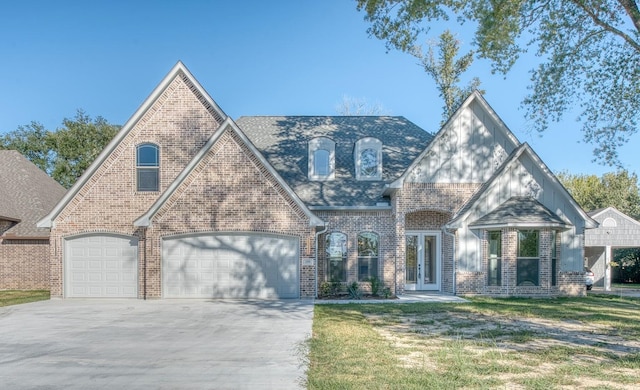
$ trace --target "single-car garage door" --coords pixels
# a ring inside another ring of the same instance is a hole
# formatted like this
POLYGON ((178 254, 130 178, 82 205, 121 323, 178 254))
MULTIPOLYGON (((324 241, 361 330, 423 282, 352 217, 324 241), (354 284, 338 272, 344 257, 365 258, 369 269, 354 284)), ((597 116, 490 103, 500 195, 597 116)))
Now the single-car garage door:
POLYGON ((136 238, 101 234, 99 235, 89 235, 65 240, 65 297, 126 297, 137 298, 137 249, 138 243, 136 238))
POLYGON ((285 236, 245 233, 243 234, 211 234, 165 239, 163 243, 163 296, 169 298, 299 298, 299 243, 297 238, 285 236))

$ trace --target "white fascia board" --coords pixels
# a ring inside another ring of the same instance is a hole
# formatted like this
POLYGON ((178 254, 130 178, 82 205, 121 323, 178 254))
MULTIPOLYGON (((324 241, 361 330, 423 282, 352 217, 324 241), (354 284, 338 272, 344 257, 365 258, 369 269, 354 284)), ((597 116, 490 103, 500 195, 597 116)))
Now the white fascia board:
POLYGON ((183 72, 203 95, 208 102, 214 107, 223 118, 228 117, 224 113, 211 98, 184 65, 181 61, 178 61, 158 85, 124 125, 108 145, 103 150, 88 168, 52 210, 49 214, 37 222, 36 226, 42 228, 52 228, 54 220, 79 191, 113 151, 117 147, 136 124, 156 101, 180 72, 183 72))
POLYGON ((612 212, 616 214, 630 222, 636 225, 640 226, 640 222, 636 220, 615 208, 616 207, 610 206, 592 215, 591 217, 595 219, 595 218, 600 216, 606 212, 612 212))
POLYGON ((315 211, 372 211, 391 210, 393 206, 389 205, 387 206, 309 206, 309 209, 315 211))
POLYGON ((492 229, 509 228, 525 228, 529 229, 538 228, 557 228, 562 230, 566 230, 570 229, 574 225, 570 224, 565 224, 549 222, 545 223, 525 222, 510 222, 506 223, 486 224, 477 224, 479 225, 470 224, 469 227, 471 229, 481 229, 488 230, 492 229))

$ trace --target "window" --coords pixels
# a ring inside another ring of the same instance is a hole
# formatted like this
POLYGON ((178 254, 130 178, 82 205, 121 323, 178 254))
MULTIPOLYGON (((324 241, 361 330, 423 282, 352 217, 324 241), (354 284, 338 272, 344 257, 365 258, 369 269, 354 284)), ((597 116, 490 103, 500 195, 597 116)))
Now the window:
POLYGON ((335 142, 329 138, 323 137, 319 137, 311 140, 308 145, 308 176, 310 180, 319 181, 333 180, 335 177, 335 142))
POLYGON ((551 282, 552 286, 557 286, 557 243, 556 241, 558 237, 557 231, 552 231, 551 238, 551 282))
POLYGON ((328 150, 323 149, 319 149, 314 152, 314 171, 317 176, 328 176, 330 172, 330 154, 328 150))
POLYGON ((382 144, 380 140, 370 137, 359 139, 356 143, 354 153, 355 161, 356 179, 361 180, 382 180, 382 144))
POLYGON ((539 286, 539 231, 535 230, 522 230, 518 232, 518 246, 517 269, 517 286, 539 286))
POLYGON ((157 145, 151 144, 142 144, 137 146, 136 155, 137 181, 137 191, 159 191, 159 149, 157 145))
POLYGON ((366 281, 373 277, 378 277, 378 259, 379 239, 377 234, 370 232, 359 233, 357 242, 358 244, 358 281, 366 281))
POLYGON ((326 240, 326 248, 325 246, 326 257, 327 277, 328 281, 342 282, 346 282, 347 258, 347 235, 338 232, 327 235, 326 240))
POLYGON ((501 266, 502 250, 501 246, 502 242, 502 236, 501 231, 490 231, 488 239, 488 277, 487 286, 501 286, 501 266))

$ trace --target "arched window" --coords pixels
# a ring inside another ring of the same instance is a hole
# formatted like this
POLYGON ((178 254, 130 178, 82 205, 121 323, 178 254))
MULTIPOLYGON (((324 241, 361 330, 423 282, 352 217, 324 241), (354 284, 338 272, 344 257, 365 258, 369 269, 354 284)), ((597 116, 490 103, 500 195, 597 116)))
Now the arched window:
POLYGON ((327 281, 336 282, 346 282, 347 260, 347 238, 346 234, 335 232, 327 235, 325 249, 326 259, 327 281))
POLYGON ((373 277, 378 278, 379 239, 379 237, 376 233, 370 232, 364 232, 359 234, 357 239, 358 245, 358 281, 367 281, 373 277))
POLYGON ((329 138, 323 137, 318 137, 309 141, 308 148, 308 176, 310 180, 319 181, 333 180, 335 177, 335 142, 329 138))
POLYGON ((136 152, 137 187, 137 191, 145 192, 148 191, 159 191, 159 148, 156 144, 145 144, 137 145, 136 152))
POLYGON ((357 180, 382 180, 382 142, 375 138, 367 137, 361 139, 356 142, 354 153, 355 165, 355 174, 357 180))

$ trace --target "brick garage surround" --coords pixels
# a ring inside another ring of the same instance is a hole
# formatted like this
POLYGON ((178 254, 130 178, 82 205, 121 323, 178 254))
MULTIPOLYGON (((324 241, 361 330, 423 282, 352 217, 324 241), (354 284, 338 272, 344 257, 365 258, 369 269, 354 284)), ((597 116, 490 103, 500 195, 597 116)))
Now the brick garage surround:
POLYGON ((49 240, 9 240, 5 239, 0 241, 0 289, 7 289, 26 290, 37 289, 48 290, 50 286, 49 240))
MULTIPOLYGON (((315 297, 315 253, 314 240, 315 228, 309 226, 309 218, 269 172, 242 142, 234 132, 226 130, 212 148, 152 219, 152 224, 146 233, 146 243, 147 297, 160 297, 162 293, 161 268, 162 238, 178 234, 221 232, 258 232, 279 234, 297 237, 300 243, 300 292, 302 297, 315 297), (306 265, 311 260, 312 265, 306 265)), ((144 258, 141 263, 144 269, 144 258)))
POLYGON ((194 86, 180 72, 155 102, 130 131, 56 218, 50 236, 50 254, 51 296, 60 298, 63 294, 63 255, 64 239, 82 234, 102 232, 131 236, 141 236, 141 231, 133 227, 133 221, 146 212, 159 195, 164 191, 202 147, 206 141, 220 125, 222 118, 212 111, 201 95, 194 91, 194 86), (160 192, 136 192, 136 146, 150 141, 160 146, 160 192))

